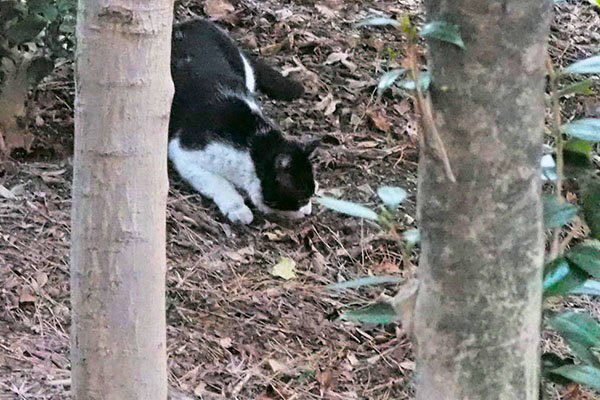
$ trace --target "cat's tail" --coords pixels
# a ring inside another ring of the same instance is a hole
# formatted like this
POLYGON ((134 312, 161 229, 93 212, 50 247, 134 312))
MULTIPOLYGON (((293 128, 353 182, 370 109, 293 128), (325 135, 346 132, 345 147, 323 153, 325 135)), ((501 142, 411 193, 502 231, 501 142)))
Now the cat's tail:
POLYGON ((254 70, 258 89, 272 98, 278 100, 290 101, 298 98, 302 96, 304 92, 304 89, 301 83, 287 77, 285 77, 278 71, 263 61, 253 56, 248 56, 254 70))

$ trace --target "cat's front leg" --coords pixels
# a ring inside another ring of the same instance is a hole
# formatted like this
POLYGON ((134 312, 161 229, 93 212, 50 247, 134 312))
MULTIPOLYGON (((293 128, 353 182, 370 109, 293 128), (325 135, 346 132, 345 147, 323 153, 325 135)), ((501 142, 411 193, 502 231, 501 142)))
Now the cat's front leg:
POLYGON ((246 205, 243 198, 229 181, 219 175, 202 168, 202 161, 201 152, 185 150, 180 147, 178 139, 173 139, 169 146, 169 156, 180 175, 198 191, 203 195, 213 200, 219 209, 230 221, 235 223, 250 224, 253 219, 253 213, 246 205))
POLYGON ((187 179, 194 188, 207 197, 211 198, 215 203, 219 209, 231 222, 245 224, 250 224, 253 220, 253 213, 246 205, 243 198, 229 181, 217 175, 207 171, 203 171, 200 173, 196 172, 187 179))

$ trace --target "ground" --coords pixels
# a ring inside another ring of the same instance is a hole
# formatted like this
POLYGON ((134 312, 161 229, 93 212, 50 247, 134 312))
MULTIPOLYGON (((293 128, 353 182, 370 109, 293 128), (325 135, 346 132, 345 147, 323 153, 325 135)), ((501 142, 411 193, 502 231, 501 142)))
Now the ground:
MULTIPOLYGON (((168 207, 168 255, 167 302, 169 381, 173 396, 206 399, 410 399, 414 391, 410 382, 414 364, 410 342, 400 325, 357 326, 335 320, 344 310, 367 304, 382 294, 394 294, 395 285, 340 292, 324 289, 326 284, 372 275, 404 275, 406 264, 395 241, 372 226, 317 207, 313 216, 301 221, 266 219, 259 215, 249 227, 231 226, 210 202, 202 199, 171 171, 168 207), (286 281, 270 273, 283 256, 295 261, 298 277, 286 281)), ((368 16, 412 14, 416 23, 423 22, 421 5, 417 1, 265 0, 218 1, 181 0, 176 7, 177 20, 208 14, 218 18, 222 11, 230 10, 220 22, 247 48, 268 57, 272 63, 303 81, 308 91, 302 99, 289 103, 275 103, 263 98, 268 114, 291 135, 304 138, 321 138, 326 145, 319 150, 314 164, 322 192, 374 206, 378 204, 375 191, 381 184, 403 186, 410 194, 398 220, 402 230, 415 227, 416 147, 416 119, 410 98, 400 91, 386 94, 379 102, 373 95, 378 76, 399 64, 403 40, 390 28, 357 28, 354 24, 368 16)), ((28 153, 18 151, 0 166, 0 399, 69 399, 69 254, 72 163, 73 89, 71 64, 63 63, 32 95, 31 130, 36 139, 28 153)), ((558 4, 551 40, 551 54, 557 63, 567 64, 597 51, 599 32, 598 15, 585 0, 558 4)), ((548 386, 546 391, 551 399, 593 399, 593 394, 567 392, 564 388, 548 386)), ((554 306, 599 310, 591 299, 581 298, 554 306)), ((587 105, 570 99, 567 106, 571 116, 589 113, 587 105)), ((565 349, 557 338, 549 333, 543 347, 565 349)))

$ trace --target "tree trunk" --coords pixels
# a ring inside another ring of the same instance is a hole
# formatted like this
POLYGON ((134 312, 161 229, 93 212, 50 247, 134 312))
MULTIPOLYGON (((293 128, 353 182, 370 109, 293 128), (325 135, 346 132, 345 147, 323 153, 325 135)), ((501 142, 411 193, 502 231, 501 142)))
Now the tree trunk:
POLYGON ((416 390, 418 400, 498 399, 515 400, 537 399, 539 387, 539 345, 542 291, 542 268, 544 251, 540 167, 544 121, 544 79, 550 3, 543 0, 454 0, 426 0, 428 19, 452 22, 459 26, 466 49, 436 40, 430 40, 430 64, 433 75, 431 93, 435 121, 447 151, 449 160, 457 182, 452 184, 447 178, 441 162, 425 149, 421 149, 419 172, 418 209, 422 238, 420 281, 415 312, 415 333, 417 344, 416 390))
POLYGON ((73 315, 72 320, 72 393, 75 399, 163 400, 167 398, 165 296, 165 258, 167 175, 167 130, 173 87, 170 75, 170 55, 173 0, 126 1, 122 0, 80 0, 78 5, 74 175, 73 190, 71 281, 73 315))

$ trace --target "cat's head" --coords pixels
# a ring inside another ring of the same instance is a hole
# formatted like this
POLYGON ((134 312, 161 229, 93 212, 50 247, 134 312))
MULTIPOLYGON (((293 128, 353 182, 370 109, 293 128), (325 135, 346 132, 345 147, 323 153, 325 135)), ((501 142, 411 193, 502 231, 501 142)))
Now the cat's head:
POLYGON ((316 184, 313 174, 313 170, 310 157, 321 142, 317 140, 305 143, 283 139, 263 144, 264 146, 257 155, 260 161, 256 163, 257 174, 261 182, 262 202, 271 211, 292 218, 299 218, 311 214, 311 197, 315 194, 316 184))

